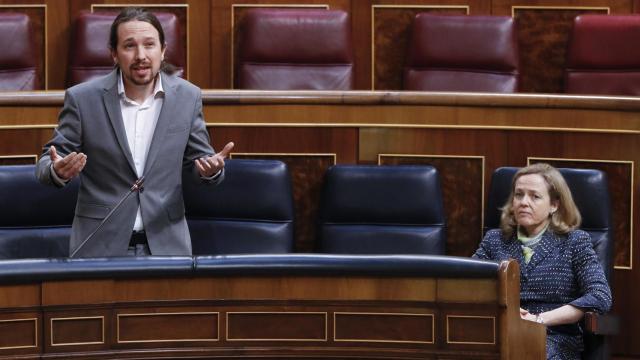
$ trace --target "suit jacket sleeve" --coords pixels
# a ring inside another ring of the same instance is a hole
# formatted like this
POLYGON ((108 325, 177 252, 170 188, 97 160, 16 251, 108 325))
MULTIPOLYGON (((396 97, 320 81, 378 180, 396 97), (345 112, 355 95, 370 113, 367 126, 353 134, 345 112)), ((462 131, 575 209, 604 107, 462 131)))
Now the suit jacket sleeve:
POLYGON ((49 152, 52 145, 56 147, 57 152, 60 157, 64 157, 72 152, 78 152, 82 151, 82 131, 79 107, 72 94, 68 90, 65 94, 64 105, 59 115, 58 125, 54 132, 54 136, 49 142, 44 145, 41 156, 36 167, 36 176, 40 182, 49 185, 60 186, 60 184, 54 181, 51 174, 51 160, 49 152))
POLYGON ((494 260, 491 249, 492 247, 492 240, 497 236, 499 237, 499 230, 491 230, 487 232, 475 253, 471 257, 486 260, 494 260))
POLYGON ((603 270, 593 249, 590 239, 589 234, 583 231, 576 231, 569 235, 575 237, 573 249, 572 264, 582 295, 570 303, 570 305, 589 310, 594 310, 601 313, 608 311, 611 307, 612 303, 612 295, 603 270))
POLYGON ((203 116, 202 109, 202 99, 201 94, 199 91, 195 100, 194 111, 192 115, 191 127, 188 141, 184 156, 183 166, 190 169, 194 176, 200 180, 208 184, 216 184, 222 181, 224 177, 224 168, 218 176, 211 179, 201 178, 193 160, 206 156, 214 155, 215 153, 210 144, 210 139, 203 116))

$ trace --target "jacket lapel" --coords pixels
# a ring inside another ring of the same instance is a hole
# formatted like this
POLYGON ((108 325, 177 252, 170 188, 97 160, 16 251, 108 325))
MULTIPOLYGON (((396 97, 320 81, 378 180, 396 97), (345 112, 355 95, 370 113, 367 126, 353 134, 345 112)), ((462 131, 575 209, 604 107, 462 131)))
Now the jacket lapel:
POLYGON ((136 174, 135 168, 131 152, 129 148, 124 127, 120 105, 120 101, 118 95, 117 87, 118 79, 118 71, 114 70, 110 76, 107 84, 104 89, 103 99, 108 116, 115 133, 117 141, 123 153, 124 153, 128 163, 134 174, 136 174))
POLYGON ((152 167, 155 160, 162 147, 166 132, 170 125, 172 119, 178 118, 179 104, 175 87, 175 83, 170 76, 166 76, 163 72, 159 72, 162 77, 162 82, 165 95, 164 98, 162 107, 156 126, 148 153, 143 174, 147 174, 152 167))
POLYGON ((543 234, 539 244, 535 248, 534 253, 529 263, 526 267, 528 272, 532 271, 542 261, 550 254, 553 252, 556 247, 557 238, 552 230, 548 229, 543 234))

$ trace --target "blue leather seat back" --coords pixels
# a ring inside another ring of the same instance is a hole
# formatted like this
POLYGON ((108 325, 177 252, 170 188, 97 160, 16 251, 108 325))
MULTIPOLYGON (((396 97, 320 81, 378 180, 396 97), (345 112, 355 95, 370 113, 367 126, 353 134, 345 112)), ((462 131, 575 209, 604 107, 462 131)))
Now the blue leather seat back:
POLYGON ((428 166, 360 166, 337 165, 329 169, 326 174, 320 211, 319 250, 325 253, 358 254, 444 254, 446 240, 445 221, 439 176, 435 168, 428 166))
POLYGON ((74 215, 79 184, 79 180, 75 179, 65 187, 60 189, 40 184, 34 174, 34 165, 19 165, 15 166, 0 166, 0 198, 3 204, 0 208, 0 259, 23 258, 68 257, 68 249, 71 226, 74 215))
POLYGON ((225 167, 225 178, 219 186, 211 187, 197 182, 186 176, 183 182, 183 189, 187 220, 189 225, 194 255, 281 253, 292 252, 294 243, 294 214, 290 175, 286 165, 280 161, 266 160, 227 160, 225 167))
MULTIPOLYGON (((560 168, 558 169, 565 179, 572 193, 573 198, 582 216, 582 223, 580 228, 590 234, 594 249, 609 280, 613 265, 612 261, 613 241, 613 227, 611 221, 611 207, 606 173, 592 169, 580 169, 560 168)), ((500 209, 507 201, 511 188, 512 179, 519 168, 513 167, 503 167, 495 170, 492 177, 487 203, 484 228, 485 232, 493 228, 498 228, 500 223, 500 209)))

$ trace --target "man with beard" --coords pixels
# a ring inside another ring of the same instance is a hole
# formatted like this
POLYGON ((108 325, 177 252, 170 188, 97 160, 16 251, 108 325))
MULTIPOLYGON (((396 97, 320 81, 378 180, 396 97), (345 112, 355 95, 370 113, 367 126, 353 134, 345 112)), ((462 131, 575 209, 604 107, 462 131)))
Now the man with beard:
POLYGON ((116 18, 111 26, 109 46, 114 63, 114 71, 104 77, 74 86, 66 91, 64 104, 54 136, 44 147, 36 168, 36 175, 41 182, 61 187, 75 176, 80 176, 81 182, 70 242, 70 253, 80 257, 138 255, 191 255, 191 241, 185 217, 182 193, 182 173, 189 170, 202 183, 214 185, 222 181, 224 174, 224 161, 234 144, 228 143, 221 152, 216 154, 211 147, 202 112, 201 91, 196 86, 165 71, 164 55, 166 48, 164 33, 160 23, 152 13, 140 8, 126 8, 116 18), (143 191, 139 191, 130 196, 104 221, 136 181, 144 176, 143 191))

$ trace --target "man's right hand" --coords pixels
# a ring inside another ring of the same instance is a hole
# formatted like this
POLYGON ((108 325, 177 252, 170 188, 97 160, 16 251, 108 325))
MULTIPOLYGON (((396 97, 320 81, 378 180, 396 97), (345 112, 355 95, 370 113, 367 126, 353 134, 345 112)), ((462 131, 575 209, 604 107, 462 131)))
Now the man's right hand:
POLYGON ((51 160, 53 163, 53 168, 57 176, 61 179, 65 181, 69 180, 78 175, 82 170, 86 164, 87 156, 83 153, 79 153, 73 152, 64 157, 59 156, 54 146, 51 146, 49 152, 51 160))

